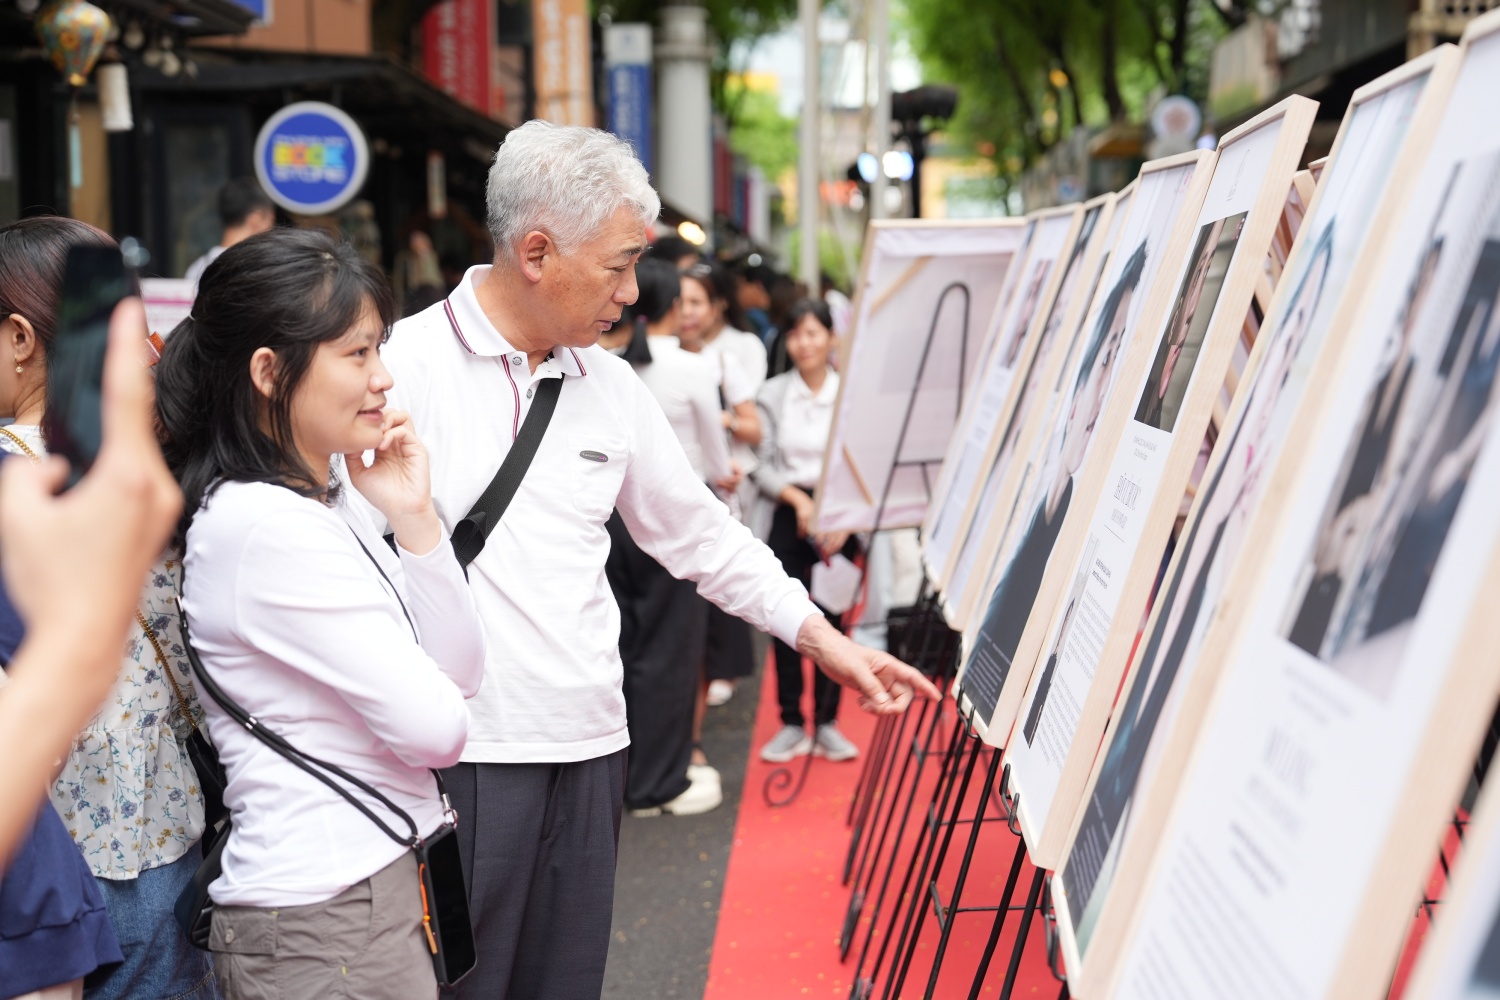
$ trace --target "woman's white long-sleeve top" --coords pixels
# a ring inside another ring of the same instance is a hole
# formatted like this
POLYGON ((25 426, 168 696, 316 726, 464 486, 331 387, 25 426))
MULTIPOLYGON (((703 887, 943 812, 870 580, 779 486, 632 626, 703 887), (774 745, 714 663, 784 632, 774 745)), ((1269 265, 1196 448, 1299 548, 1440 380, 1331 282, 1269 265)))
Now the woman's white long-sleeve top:
MULTIPOLYGON (((193 644, 212 679, 254 718, 307 754, 331 762, 379 789, 413 818, 422 834, 430 834, 443 820, 432 769, 457 763, 469 732, 467 699, 477 693, 484 674, 486 643, 469 587, 446 539, 427 555, 394 554, 356 503, 328 506, 273 484, 227 482, 214 490, 186 533, 184 600, 193 644)), ((205 690, 201 697, 211 737, 226 768, 233 829, 223 856, 223 874, 209 889, 219 905, 284 906, 323 902, 387 866, 405 850, 339 795, 277 754, 228 717, 205 690)), ((395 831, 406 834, 402 820, 356 791, 395 831)))

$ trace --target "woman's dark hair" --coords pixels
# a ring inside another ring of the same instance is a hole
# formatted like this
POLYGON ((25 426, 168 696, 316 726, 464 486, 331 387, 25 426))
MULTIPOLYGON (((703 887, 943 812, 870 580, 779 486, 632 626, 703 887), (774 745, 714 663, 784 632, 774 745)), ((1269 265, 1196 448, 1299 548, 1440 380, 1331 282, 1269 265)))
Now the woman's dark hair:
MULTIPOLYGON (((0 228, 0 321, 17 314, 29 321, 40 343, 42 355, 31 362, 45 367, 55 338, 58 315, 59 297, 68 251, 76 246, 116 247, 116 242, 108 234, 84 222, 58 216, 40 216, 20 220, 0 228)), ((48 422, 44 417, 42 424, 45 442, 48 422)))
POLYGON ((180 537, 212 490, 222 481, 275 483, 310 497, 332 499, 338 491, 336 482, 324 491, 294 446, 290 416, 291 400, 320 345, 343 337, 370 308, 388 331, 395 314, 391 291, 383 274, 348 244, 317 230, 278 229, 246 239, 224 251, 204 272, 191 314, 172 331, 157 369, 156 402, 165 458, 182 487, 185 500, 180 537), (265 401, 251 380, 251 358, 262 346, 275 352, 277 361, 271 398, 265 401))
POLYGON ((59 295, 68 251, 75 246, 115 247, 116 243, 108 234, 87 223, 57 216, 43 216, 23 219, 0 228, 0 321, 18 313, 30 322, 46 352, 50 352, 56 331, 59 295))
POLYGON ((1148 255, 1146 242, 1144 240, 1128 258, 1115 284, 1107 295, 1081 362, 1074 392, 1086 382, 1105 341, 1106 334, 1112 325, 1121 303, 1127 293, 1133 293, 1142 279, 1148 255))
POLYGON ((737 292, 739 280, 728 268, 716 261, 709 260, 689 266, 682 274, 696 281, 704 290, 711 302, 722 304, 725 309, 725 320, 732 327, 743 330, 747 324, 739 305, 737 292))
POLYGON ((634 365, 651 364, 652 358, 647 338, 647 325, 660 321, 669 312, 680 296, 681 274, 675 266, 660 257, 647 257, 636 264, 636 277, 638 288, 638 299, 624 310, 624 319, 632 324, 633 336, 622 357, 634 365))
POLYGON ((807 316, 813 316, 830 334, 834 333, 833 322, 830 310, 826 303, 819 299, 813 298, 802 298, 795 302, 788 311, 785 330, 788 334, 807 316))

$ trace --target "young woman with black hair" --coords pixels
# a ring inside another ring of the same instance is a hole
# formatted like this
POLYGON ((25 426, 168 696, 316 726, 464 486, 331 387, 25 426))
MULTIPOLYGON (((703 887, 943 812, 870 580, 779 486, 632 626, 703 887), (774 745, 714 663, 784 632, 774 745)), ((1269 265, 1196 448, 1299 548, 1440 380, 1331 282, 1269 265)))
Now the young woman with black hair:
MULTIPOLYGON (((631 745, 627 766, 625 805, 638 815, 691 814, 709 811, 723 802, 720 776, 713 767, 692 764, 695 712, 707 640, 710 604, 698 594, 694 582, 677 579, 635 544, 617 511, 607 523, 612 545, 605 570, 621 614, 620 654, 625 667, 624 688, 631 745)), ((601 344, 629 361, 661 406, 699 478, 708 484, 726 478, 730 471, 730 457, 720 421, 717 371, 708 359, 682 350, 674 339, 679 315, 679 279, 677 269, 662 259, 646 258, 637 265, 638 297, 614 332, 601 338, 601 344)))
MULTIPOLYGON (((427 455, 405 413, 384 409, 392 380, 379 355, 394 312, 385 278, 350 247, 311 230, 276 230, 232 246, 206 268, 192 313, 171 335, 159 366, 157 393, 165 456, 185 491, 183 600, 191 641, 206 671, 231 699, 302 754, 330 762, 382 792, 428 837, 446 821, 432 769, 456 763, 468 736, 470 698, 483 677, 485 644, 474 602, 431 499, 427 455), (384 543, 366 506, 345 494, 340 473, 394 531, 394 551, 384 543)), ((272 982, 285 1000, 343 995, 398 1000, 436 996, 415 855, 332 790, 260 742, 210 698, 204 698, 208 727, 225 769, 233 826, 210 894, 215 904, 210 942, 227 998, 261 997, 272 982)), ((366 802, 391 827, 404 831, 406 822, 380 803, 366 802)))
MULTIPOLYGON (((839 386, 839 376, 830 363, 834 339, 830 310, 821 300, 803 299, 790 308, 786 330, 786 350, 795 367, 766 381, 757 399, 764 431, 759 452, 760 463, 752 476, 760 491, 775 504, 768 544, 788 575, 811 587, 812 569, 819 561, 844 549, 848 534, 816 535, 811 530, 814 488, 820 474, 839 386)), ((859 750, 835 725, 841 689, 815 669, 813 732, 808 732, 802 702, 806 684, 802 654, 778 639, 773 644, 782 728, 760 751, 762 760, 781 763, 811 753, 837 761, 854 759, 859 750)), ((837 629, 842 618, 825 610, 825 615, 837 629)))

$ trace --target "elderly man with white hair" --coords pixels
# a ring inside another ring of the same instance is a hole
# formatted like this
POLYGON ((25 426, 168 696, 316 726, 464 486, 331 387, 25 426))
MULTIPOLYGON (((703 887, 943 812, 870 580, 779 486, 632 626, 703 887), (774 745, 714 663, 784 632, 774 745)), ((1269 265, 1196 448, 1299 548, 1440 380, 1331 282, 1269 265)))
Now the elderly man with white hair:
POLYGON ((770 554, 696 476, 660 408, 631 367, 595 344, 637 295, 633 269, 661 203, 626 143, 602 131, 533 121, 513 131, 497 152, 488 181, 488 222, 495 245, 494 265, 471 268, 449 299, 397 324, 383 357, 396 379, 391 404, 408 410, 431 455, 433 496, 439 515, 451 532, 485 493, 532 414, 552 412, 532 461, 503 517, 480 519, 492 533, 467 571, 491 650, 482 689, 470 703, 473 723, 462 763, 444 774, 459 815, 479 964, 457 991, 459 997, 564 1000, 599 997, 608 945, 628 735, 618 642, 620 618, 604 573, 610 543, 605 522, 616 507, 640 547, 719 606, 797 647, 833 678, 858 692, 867 711, 902 712, 915 694, 935 699, 939 694, 918 672, 883 653, 858 646, 833 629, 770 554))

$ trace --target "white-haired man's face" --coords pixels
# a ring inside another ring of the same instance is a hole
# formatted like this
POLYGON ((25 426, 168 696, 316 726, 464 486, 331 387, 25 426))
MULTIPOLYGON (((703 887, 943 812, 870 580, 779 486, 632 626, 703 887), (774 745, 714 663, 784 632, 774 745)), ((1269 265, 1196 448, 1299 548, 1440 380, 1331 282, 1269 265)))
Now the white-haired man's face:
POLYGON ((536 231, 521 240, 518 263, 537 293, 529 305, 540 310, 532 319, 554 339, 555 346, 576 347, 591 346, 620 319, 624 307, 634 302, 638 295, 634 264, 647 245, 644 228, 638 213, 623 206, 595 235, 569 252, 562 252, 551 239, 536 231))

